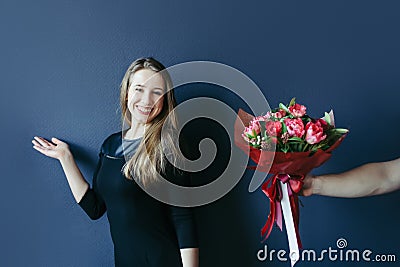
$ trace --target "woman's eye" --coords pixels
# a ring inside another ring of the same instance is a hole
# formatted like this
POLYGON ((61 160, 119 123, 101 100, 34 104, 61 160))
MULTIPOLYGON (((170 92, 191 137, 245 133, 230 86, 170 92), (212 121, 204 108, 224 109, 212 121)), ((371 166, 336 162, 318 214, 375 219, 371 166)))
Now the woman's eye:
POLYGON ((144 90, 142 88, 138 87, 137 88, 136 86, 135 91, 142 92, 144 90))
POLYGON ((153 93, 160 96, 162 95, 162 92, 158 91, 154 91, 153 93))

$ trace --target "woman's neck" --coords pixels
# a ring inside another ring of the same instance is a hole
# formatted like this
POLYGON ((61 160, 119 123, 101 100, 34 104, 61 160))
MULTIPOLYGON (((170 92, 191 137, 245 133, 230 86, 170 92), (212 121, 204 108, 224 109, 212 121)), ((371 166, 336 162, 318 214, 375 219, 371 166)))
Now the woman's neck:
POLYGON ((144 134, 145 128, 145 124, 137 123, 138 122, 133 122, 132 121, 131 126, 125 133, 123 137, 125 139, 136 139, 142 137, 144 134))

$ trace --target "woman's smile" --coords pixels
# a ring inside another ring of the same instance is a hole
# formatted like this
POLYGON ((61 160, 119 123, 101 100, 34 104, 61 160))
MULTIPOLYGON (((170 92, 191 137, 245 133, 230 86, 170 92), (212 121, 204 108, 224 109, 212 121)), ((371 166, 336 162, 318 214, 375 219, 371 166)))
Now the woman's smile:
POLYGON ((136 108, 141 114, 145 115, 149 115, 153 109, 152 107, 145 107, 137 105, 136 104, 136 108))

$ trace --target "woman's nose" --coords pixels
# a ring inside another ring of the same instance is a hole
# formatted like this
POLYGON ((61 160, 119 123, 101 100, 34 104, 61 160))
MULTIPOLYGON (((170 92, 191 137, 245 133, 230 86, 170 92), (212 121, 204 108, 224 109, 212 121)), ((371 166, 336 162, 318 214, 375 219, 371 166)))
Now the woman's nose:
POLYGON ((152 99, 151 94, 150 92, 146 92, 142 95, 142 99, 141 99, 143 104, 148 105, 152 105, 153 103, 152 99))

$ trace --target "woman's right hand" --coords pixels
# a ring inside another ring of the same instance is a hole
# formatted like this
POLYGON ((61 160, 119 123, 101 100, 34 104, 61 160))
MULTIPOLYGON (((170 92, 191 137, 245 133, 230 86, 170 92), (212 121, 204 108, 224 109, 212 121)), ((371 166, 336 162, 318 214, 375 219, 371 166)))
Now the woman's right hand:
POLYGON ((68 144, 58 139, 53 137, 50 142, 44 138, 35 136, 33 140, 32 141, 34 150, 35 149, 46 156, 60 160, 71 154, 68 144))
POLYGON ((59 160, 61 164, 67 179, 72 192, 77 203, 79 203, 87 190, 89 189, 89 185, 84 178, 77 165, 70 151, 68 144, 58 139, 53 137, 50 142, 44 138, 35 136, 32 141, 34 149, 45 155, 49 157, 54 158, 59 160))

